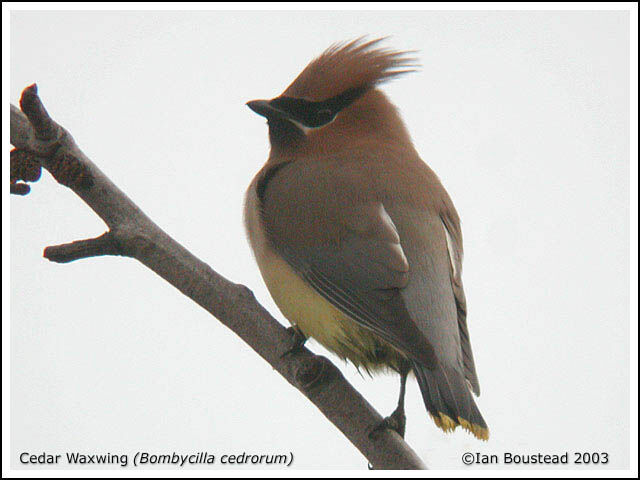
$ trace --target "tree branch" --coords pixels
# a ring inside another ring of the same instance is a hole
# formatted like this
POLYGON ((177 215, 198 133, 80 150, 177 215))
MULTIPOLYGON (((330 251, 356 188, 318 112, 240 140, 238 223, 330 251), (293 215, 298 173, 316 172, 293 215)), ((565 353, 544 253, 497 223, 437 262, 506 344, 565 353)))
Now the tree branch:
POLYGON ((67 263, 76 260, 95 256, 110 255, 122 255, 122 250, 114 235, 110 232, 107 232, 96 238, 81 240, 70 243, 45 248, 43 256, 53 262, 60 263, 67 263))
POLYGON ((426 469, 421 460, 396 432, 388 430, 372 439, 369 434, 382 419, 381 415, 348 383, 337 367, 326 358, 315 355, 305 348, 291 355, 282 355, 291 348, 292 336, 256 300, 253 294, 247 287, 230 282, 194 256, 150 220, 77 146, 69 133, 51 119, 37 94, 36 85, 24 89, 20 103, 22 111, 11 104, 11 142, 21 154, 15 156, 17 174, 11 176, 12 189, 21 194, 28 193, 28 189, 15 184, 16 180, 34 181, 34 165, 46 168, 59 183, 72 189, 109 226, 109 231, 99 237, 46 248, 43 255, 50 260, 62 263, 99 255, 121 255, 137 259, 217 318, 240 337, 290 383, 304 394, 361 452, 375 469, 426 469))

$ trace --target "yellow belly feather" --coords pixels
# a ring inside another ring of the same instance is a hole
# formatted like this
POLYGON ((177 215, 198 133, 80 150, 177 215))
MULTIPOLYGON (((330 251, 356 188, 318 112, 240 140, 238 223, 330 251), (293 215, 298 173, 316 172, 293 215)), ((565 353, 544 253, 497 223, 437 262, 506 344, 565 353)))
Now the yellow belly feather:
POLYGON ((397 370, 400 354, 389 344, 367 329, 362 327, 326 300, 293 271, 286 261, 270 254, 268 258, 264 258, 260 268, 266 284, 274 300, 283 314, 291 324, 297 326, 305 336, 311 337, 342 358, 350 360, 356 367, 363 367, 367 372, 390 367, 397 370))

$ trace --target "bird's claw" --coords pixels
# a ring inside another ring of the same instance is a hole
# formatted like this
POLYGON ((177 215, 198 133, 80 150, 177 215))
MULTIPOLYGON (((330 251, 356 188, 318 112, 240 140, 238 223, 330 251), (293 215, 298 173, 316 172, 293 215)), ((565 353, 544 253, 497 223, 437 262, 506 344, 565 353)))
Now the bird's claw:
POLYGON ((384 419, 373 428, 369 436, 373 440, 377 440, 384 430, 389 429, 395 431, 404 439, 406 424, 406 417, 403 410, 396 409, 392 414, 384 419))
POLYGON ((297 327, 294 326, 286 328, 292 337, 292 342, 291 347, 284 352, 280 357, 282 359, 286 358, 286 357, 300 352, 306 342, 307 338, 297 327))

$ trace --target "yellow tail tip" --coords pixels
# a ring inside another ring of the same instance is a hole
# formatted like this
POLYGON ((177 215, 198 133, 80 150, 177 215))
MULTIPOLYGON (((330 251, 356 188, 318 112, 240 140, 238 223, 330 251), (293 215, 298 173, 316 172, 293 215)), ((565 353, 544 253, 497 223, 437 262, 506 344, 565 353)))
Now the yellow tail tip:
POLYGON ((486 441, 489 439, 489 429, 469 422, 461 417, 458 417, 459 424, 463 427, 462 428, 473 434, 477 438, 486 441))
POLYGON ((476 424, 472 423, 461 417, 457 417, 457 421, 442 412, 438 412, 438 417, 431 414, 429 414, 437 426, 439 428, 448 433, 454 431, 459 426, 471 433, 478 439, 486 441, 489 439, 489 429, 476 424))

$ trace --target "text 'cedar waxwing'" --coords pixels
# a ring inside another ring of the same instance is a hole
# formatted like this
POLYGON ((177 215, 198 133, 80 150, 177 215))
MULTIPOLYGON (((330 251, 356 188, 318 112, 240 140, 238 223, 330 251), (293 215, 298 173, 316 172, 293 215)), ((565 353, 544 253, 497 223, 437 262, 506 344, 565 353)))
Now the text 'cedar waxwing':
POLYGON ((459 425, 481 439, 488 439, 488 428, 470 392, 479 395, 479 384, 474 363, 466 319, 467 308, 461 277, 463 250, 459 218, 451 200, 435 173, 421 160, 398 113, 378 87, 379 83, 410 71, 414 61, 403 53, 380 48, 379 40, 354 42, 333 46, 309 64, 278 98, 250 101, 247 105, 268 120, 271 149, 267 162, 253 180, 246 194, 245 226, 262 275, 272 297, 286 318, 305 338, 311 337, 344 359, 369 372, 391 368, 402 376, 398 407, 378 428, 391 428, 405 435, 404 397, 407 374, 414 371, 427 409, 438 427, 449 432, 459 425))

